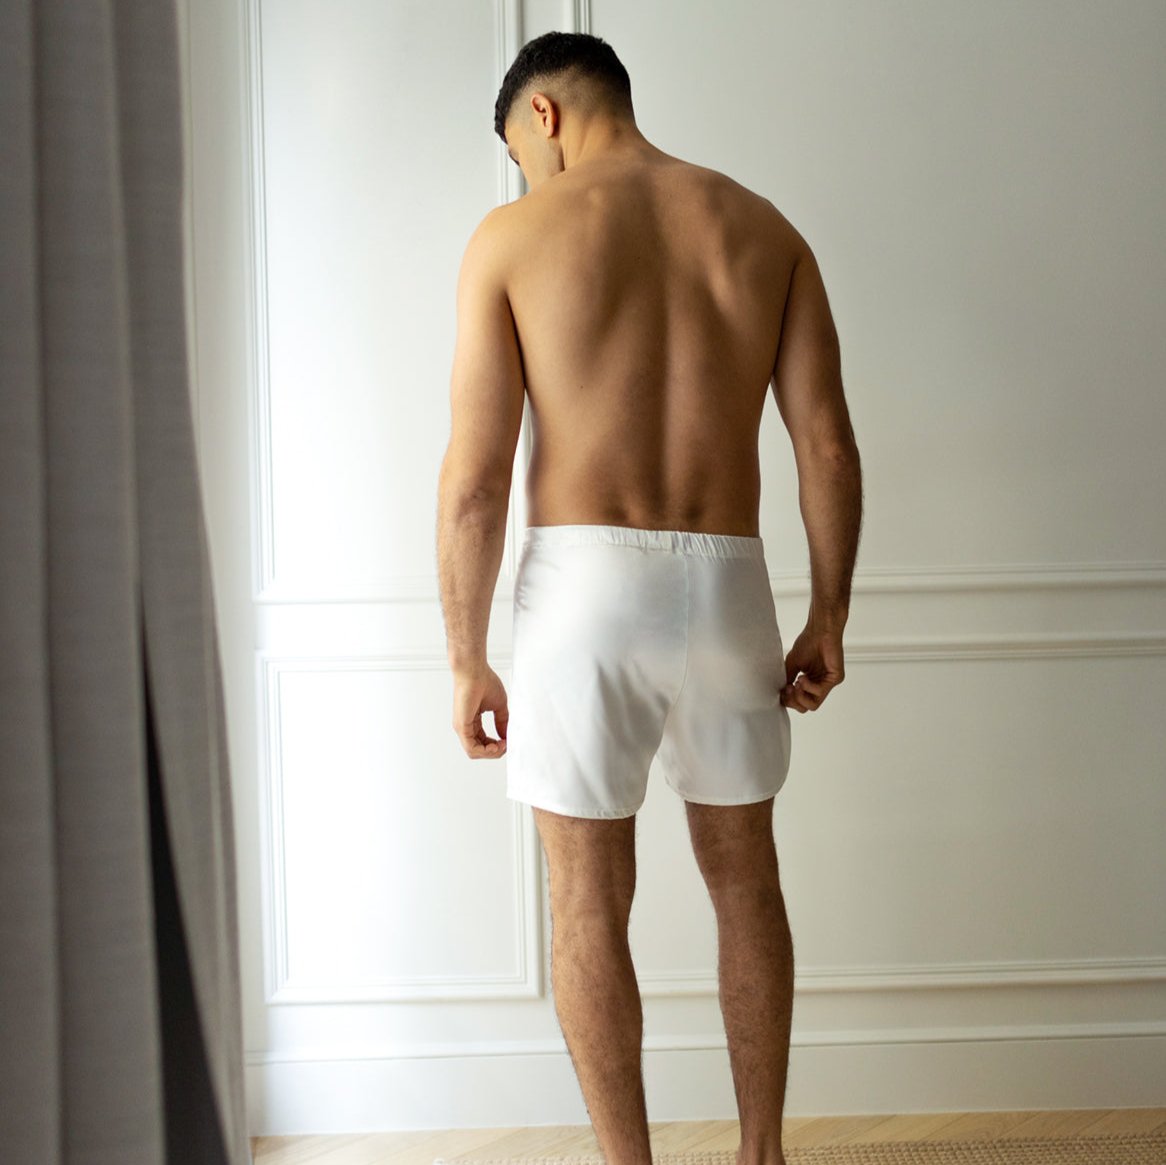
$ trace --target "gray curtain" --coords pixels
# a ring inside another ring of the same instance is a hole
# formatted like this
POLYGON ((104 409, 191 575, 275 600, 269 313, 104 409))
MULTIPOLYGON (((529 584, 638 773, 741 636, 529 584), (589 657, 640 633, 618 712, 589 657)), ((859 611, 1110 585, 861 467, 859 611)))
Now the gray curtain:
POLYGON ((170 0, 0 0, 0 276, 0 1016, 0 1158, 25 1165, 157 1165, 161 1162, 251 1162, 244 1110, 235 856, 217 632, 191 408, 183 295, 183 158, 176 12, 170 0))

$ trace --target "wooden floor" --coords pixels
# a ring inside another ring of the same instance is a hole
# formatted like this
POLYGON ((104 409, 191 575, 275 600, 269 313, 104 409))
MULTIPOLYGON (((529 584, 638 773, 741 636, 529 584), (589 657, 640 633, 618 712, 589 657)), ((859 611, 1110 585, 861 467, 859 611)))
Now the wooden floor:
MULTIPOLYGON (((435 1157, 476 1156, 481 1157, 568 1156, 599 1153, 590 1125, 456 1130, 424 1130, 408 1132, 251 1138, 255 1165, 430 1165, 435 1157)), ((1001 1137, 1036 1137, 1119 1134, 1166 1130, 1166 1108, 1144 1109, 1114 1109, 951 1113, 787 1118, 782 1128, 785 1149, 845 1143, 944 1140, 990 1140, 1001 1137)), ((649 1122, 654 1152, 737 1150, 739 1140, 737 1121, 649 1122)))

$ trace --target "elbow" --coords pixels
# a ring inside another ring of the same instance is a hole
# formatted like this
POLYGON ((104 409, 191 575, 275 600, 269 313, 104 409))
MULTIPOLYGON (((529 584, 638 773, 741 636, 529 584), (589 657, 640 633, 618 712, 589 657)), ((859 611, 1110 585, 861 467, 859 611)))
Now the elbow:
POLYGON ((453 511, 458 512, 501 506, 505 508, 508 504, 511 484, 509 476, 479 476, 469 477, 450 474, 444 474, 441 481, 441 494, 448 508, 453 511))
POLYGON ((797 457, 798 462, 808 467, 820 467, 835 470, 858 469, 860 465, 860 457, 858 448, 852 433, 827 441, 819 442, 804 448, 797 457))
POLYGON ((490 465, 480 462, 471 466, 447 453, 440 467, 438 475, 439 494, 454 505, 488 505, 497 501, 500 496, 505 501, 509 498, 512 466, 490 465))

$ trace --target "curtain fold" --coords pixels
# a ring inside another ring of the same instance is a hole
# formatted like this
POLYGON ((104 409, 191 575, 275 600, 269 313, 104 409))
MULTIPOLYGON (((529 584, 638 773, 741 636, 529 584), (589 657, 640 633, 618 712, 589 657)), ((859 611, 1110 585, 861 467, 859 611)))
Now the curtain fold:
POLYGON ((0 0, 0 273, 0 1027, 0 1156, 24 1163, 250 1163, 245 1116, 234 837, 217 626, 192 417, 185 328, 183 229, 184 168, 176 12, 172 0, 0 0))

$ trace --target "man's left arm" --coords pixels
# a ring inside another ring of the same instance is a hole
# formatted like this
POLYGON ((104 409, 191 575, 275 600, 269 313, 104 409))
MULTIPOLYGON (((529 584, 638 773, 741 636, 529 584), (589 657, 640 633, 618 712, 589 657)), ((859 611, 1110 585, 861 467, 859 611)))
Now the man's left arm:
POLYGON ((476 228, 465 249, 457 286, 457 334, 450 387, 451 437, 439 474, 437 541, 439 586, 449 662, 455 680, 453 726, 470 757, 498 757, 504 752, 508 713, 504 687, 487 663, 486 644, 490 612, 505 542, 505 528, 514 459, 520 429, 525 389, 520 349, 506 289, 506 236, 496 207, 476 228), (481 724, 482 711, 493 711, 500 741, 486 736, 481 724))

